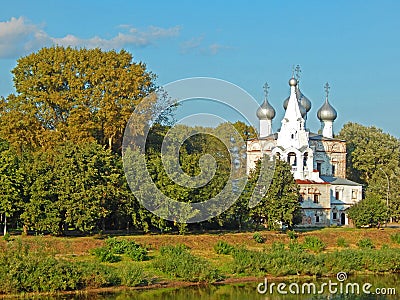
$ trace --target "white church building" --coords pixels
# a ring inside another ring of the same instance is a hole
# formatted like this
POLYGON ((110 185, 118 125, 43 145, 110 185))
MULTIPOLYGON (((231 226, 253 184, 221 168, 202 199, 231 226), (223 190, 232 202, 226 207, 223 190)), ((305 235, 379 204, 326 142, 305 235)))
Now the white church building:
POLYGON ((300 187, 300 198, 302 209, 302 223, 298 226, 313 226, 348 225, 349 221, 347 214, 347 209, 354 204, 362 199, 362 185, 346 179, 346 141, 334 138, 333 123, 337 117, 337 112, 328 101, 329 85, 325 84, 326 98, 316 115, 321 122, 321 130, 317 133, 313 133, 306 128, 307 115, 311 108, 311 101, 300 92, 298 79, 292 78, 289 80, 290 96, 282 103, 285 111, 280 130, 273 132, 272 121, 275 116, 276 112, 268 100, 268 84, 265 85, 265 100, 256 112, 260 124, 259 138, 247 140, 247 172, 255 167, 255 163, 265 154, 287 161, 292 167, 293 176, 300 187))

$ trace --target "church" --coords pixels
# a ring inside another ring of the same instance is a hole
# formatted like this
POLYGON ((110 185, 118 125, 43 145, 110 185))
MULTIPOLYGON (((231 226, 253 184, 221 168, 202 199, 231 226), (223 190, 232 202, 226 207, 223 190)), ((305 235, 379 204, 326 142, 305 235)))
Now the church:
POLYGON ((256 162, 265 154, 288 162, 292 167, 293 176, 300 187, 300 199, 302 210, 302 222, 297 226, 304 227, 321 227, 335 225, 348 225, 349 221, 347 213, 348 208, 362 199, 362 185, 346 179, 346 141, 335 138, 333 131, 333 124, 338 114, 329 101, 329 84, 325 84, 326 98, 316 114, 321 123, 321 129, 316 133, 311 132, 306 125, 307 119, 312 103, 300 90, 298 77, 289 79, 290 95, 284 102, 283 106, 285 113, 281 123, 281 127, 277 132, 273 132, 272 125, 276 112, 268 100, 268 85, 264 85, 265 95, 264 101, 256 113, 260 126, 258 138, 247 140, 247 172, 254 168, 256 162))

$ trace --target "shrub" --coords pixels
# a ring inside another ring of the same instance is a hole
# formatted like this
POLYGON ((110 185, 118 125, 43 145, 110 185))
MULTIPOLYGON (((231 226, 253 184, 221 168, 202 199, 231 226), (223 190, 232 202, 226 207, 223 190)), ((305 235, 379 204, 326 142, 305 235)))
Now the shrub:
POLYGON ((373 249, 375 247, 372 242, 370 238, 362 238, 364 239, 360 239, 357 243, 357 246, 362 249, 373 249))
POLYGON ((297 234, 293 231, 288 231, 287 234, 290 240, 293 240, 297 238, 297 234))
POLYGON ((258 243, 264 243, 265 240, 264 239, 260 233, 256 232, 255 234, 254 232, 253 239, 258 243))
POLYGON ((382 250, 386 250, 390 249, 389 245, 385 244, 384 243, 381 247, 382 250))
POLYGON ((390 236, 391 240, 395 243, 400 244, 400 233, 396 233, 390 236))
POLYGON ((3 237, 3 239, 7 242, 9 242, 11 239, 11 237, 9 233, 6 233, 3 237))
POLYGON ((116 254, 125 254, 133 260, 136 261, 143 261, 148 259, 147 253, 148 253, 147 249, 134 242, 135 241, 120 240, 114 237, 115 238, 110 238, 106 239, 105 244, 106 242, 106 247, 111 253, 116 254))
POLYGON ((145 276, 143 270, 144 269, 139 266, 131 265, 125 265, 120 271, 121 280, 121 284, 131 287, 146 283, 148 281, 145 276))
POLYGON ((121 257, 118 256, 113 253, 109 248, 105 247, 100 247, 91 250, 91 254, 92 254, 102 262, 107 262, 112 263, 117 262, 121 260, 121 257))
POLYGON ((232 253, 234 251, 235 247, 231 245, 224 241, 218 241, 216 245, 214 245, 214 249, 217 254, 223 254, 228 255, 232 253))
MULTIPOLYGON (((322 274, 324 270, 324 266, 320 258, 304 251, 298 245, 286 250, 282 245, 277 244, 277 247, 269 252, 252 251, 242 248, 236 250, 233 254, 234 261, 232 265, 232 272, 253 276, 259 276, 267 274, 271 274, 275 276, 298 275, 318 275, 322 274)), ((294 246, 297 243, 293 243, 294 246)))
POLYGON ((211 265, 205 259, 197 257, 191 254, 187 247, 184 245, 178 245, 174 246, 165 246, 160 249, 160 256, 157 257, 153 263, 153 266, 157 269, 171 276, 185 280, 195 282, 202 282, 200 281, 212 282, 220 280, 223 278, 219 272, 211 267, 211 265))
POLYGON ((272 245, 271 250, 274 252, 284 251, 285 249, 285 244, 281 242, 274 242, 272 245))
POLYGON ((337 240, 337 246, 340 247, 348 247, 349 245, 347 241, 342 237, 339 237, 337 240))
POLYGON ((31 250, 19 240, 17 242, 9 243, 5 249, 0 254, 0 293, 51 292, 73 290, 89 287, 100 287, 120 284, 121 280, 113 267, 102 265, 96 262, 92 263, 72 262, 56 259, 52 253, 41 250, 31 250))
POLYGON ((312 236, 306 236, 304 241, 303 246, 304 248, 315 252, 318 253, 322 251, 326 248, 326 244, 321 241, 318 237, 312 236))

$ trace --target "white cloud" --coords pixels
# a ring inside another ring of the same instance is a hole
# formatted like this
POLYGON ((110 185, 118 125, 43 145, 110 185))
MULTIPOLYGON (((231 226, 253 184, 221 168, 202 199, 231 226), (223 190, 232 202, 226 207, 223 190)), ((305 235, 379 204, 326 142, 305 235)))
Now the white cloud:
POLYGON ((122 30, 112 38, 107 39, 96 36, 86 39, 70 34, 63 37, 53 37, 49 35, 43 30, 42 26, 32 24, 23 17, 17 18, 13 17, 8 21, 0 22, 0 58, 7 58, 16 57, 36 50, 45 46, 55 45, 92 48, 99 47, 106 50, 113 49, 119 49, 127 46, 142 47, 153 44, 160 39, 178 36, 181 28, 178 26, 166 28, 151 26, 144 30, 140 30, 129 25, 122 25, 118 27, 122 30))
POLYGON ((196 37, 181 43, 180 47, 182 55, 183 54, 194 53, 198 53, 204 55, 214 55, 218 54, 221 50, 227 49, 231 49, 231 47, 216 43, 211 44, 207 45, 204 45, 203 40, 204 40, 204 36, 199 36, 201 37, 196 37))
POLYGON ((22 17, 17 18, 13 17, 8 21, 4 22, 0 22, 0 57, 7 58, 11 57, 15 57, 32 50, 36 47, 41 43, 46 43, 49 41, 46 33, 39 26, 29 23, 22 17))

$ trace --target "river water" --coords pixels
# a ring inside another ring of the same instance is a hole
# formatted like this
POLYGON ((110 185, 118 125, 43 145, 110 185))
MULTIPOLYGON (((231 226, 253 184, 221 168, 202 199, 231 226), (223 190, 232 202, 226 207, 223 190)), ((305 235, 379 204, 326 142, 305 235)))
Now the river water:
POLYGON ((299 279, 266 281, 254 282, 242 284, 225 284, 187 287, 183 288, 171 288, 127 291, 114 293, 84 294, 83 295, 35 298, 40 300, 47 299, 80 299, 123 300, 127 299, 156 300, 201 300, 211 299, 220 300, 267 299, 331 299, 400 299, 400 274, 381 274, 383 275, 351 276, 340 281, 336 278, 327 278, 312 280, 299 279))

